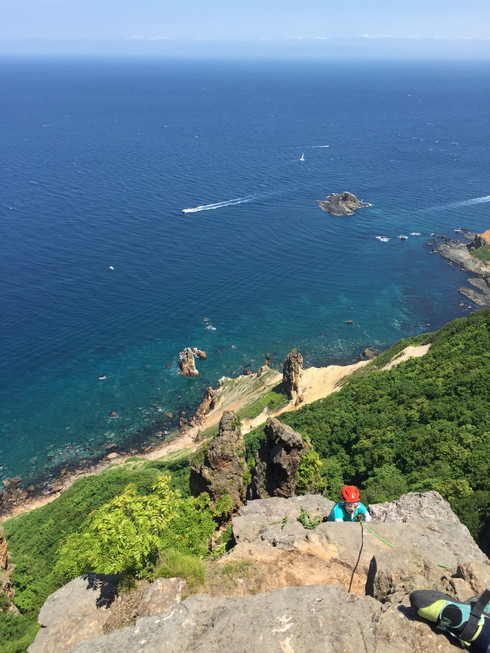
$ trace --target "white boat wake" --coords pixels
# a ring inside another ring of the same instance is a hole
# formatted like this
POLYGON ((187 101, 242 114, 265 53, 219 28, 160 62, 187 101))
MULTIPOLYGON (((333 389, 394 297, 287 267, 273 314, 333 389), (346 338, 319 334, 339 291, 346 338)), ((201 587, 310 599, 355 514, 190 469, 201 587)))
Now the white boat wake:
POLYGON ((469 206, 484 203, 490 202, 490 195, 486 195, 488 196, 484 196, 456 202, 446 205, 446 208, 453 207, 458 207, 469 206))
POLYGON ((260 199, 266 198, 275 195, 281 191, 272 191, 270 192, 257 193, 246 196, 199 206, 191 208, 187 208, 182 210, 183 213, 191 213, 218 209, 230 206, 233 206, 251 202, 260 199))

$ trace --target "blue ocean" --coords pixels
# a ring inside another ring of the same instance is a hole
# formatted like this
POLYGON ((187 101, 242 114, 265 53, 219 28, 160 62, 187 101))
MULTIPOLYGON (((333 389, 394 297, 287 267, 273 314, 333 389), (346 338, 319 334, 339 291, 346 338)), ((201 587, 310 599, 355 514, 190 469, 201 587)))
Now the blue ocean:
POLYGON ((215 386, 221 376, 237 376, 245 367, 256 371, 268 352, 275 367, 293 347, 302 352, 307 366, 349 363, 368 345, 383 350, 401 338, 436 329, 471 310, 458 291, 468 275, 429 250, 432 232, 454 235, 461 226, 480 232, 490 226, 490 70, 484 62, 277 61, 36 59, 0 59, 1 172, 0 339, 0 478, 19 476, 26 482, 44 479, 61 467, 104 454, 111 443, 127 449, 163 439, 183 411, 190 414, 208 385, 215 386), (346 189, 372 205, 349 217, 334 217, 321 210, 315 201, 346 189), (179 377, 178 353, 188 346, 206 350, 208 360, 198 360, 199 378, 179 377))

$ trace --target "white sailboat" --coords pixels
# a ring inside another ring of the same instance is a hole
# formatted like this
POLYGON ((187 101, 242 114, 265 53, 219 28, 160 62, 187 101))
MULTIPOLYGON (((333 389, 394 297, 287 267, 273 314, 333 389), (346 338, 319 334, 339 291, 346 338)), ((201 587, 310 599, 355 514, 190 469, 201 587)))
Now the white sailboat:
POLYGON ((304 153, 303 153, 300 158, 300 161, 304 161, 305 160, 304 155, 304 153))

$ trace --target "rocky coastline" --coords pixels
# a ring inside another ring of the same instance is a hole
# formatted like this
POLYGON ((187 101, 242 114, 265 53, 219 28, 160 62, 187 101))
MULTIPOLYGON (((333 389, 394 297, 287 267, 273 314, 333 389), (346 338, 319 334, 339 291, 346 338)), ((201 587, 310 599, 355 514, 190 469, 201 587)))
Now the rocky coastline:
MULTIPOLYGON (((77 480, 84 477, 98 474, 114 464, 121 464, 135 456, 147 460, 159 459, 177 451, 194 451, 201 446, 203 434, 217 425, 224 411, 240 409, 258 399, 280 383, 284 375, 265 364, 255 374, 247 371, 235 378, 222 377, 216 389, 207 388, 199 405, 193 410, 187 410, 189 417, 173 416, 165 421, 170 431, 163 431, 161 419, 152 426, 144 443, 137 439, 142 433, 118 445, 114 443, 107 446, 105 452, 91 458, 86 458, 53 469, 49 475, 29 485, 18 478, 2 480, 4 488, 0 490, 0 522, 49 503, 54 500, 77 480)), ((290 402, 275 412, 265 410, 255 418, 244 420, 245 429, 249 430, 282 412, 287 412, 322 398, 340 389, 339 381, 372 360, 374 349, 368 348, 357 357, 357 362, 345 365, 329 365, 325 367, 311 367, 302 369, 302 356, 292 351, 285 367, 288 385, 285 389, 290 398, 290 402)), ((418 351, 411 351, 396 358, 396 365, 407 357, 423 355, 426 349, 420 347, 418 351)))
POLYGON ((467 281, 472 287, 463 286, 459 288, 459 292, 465 297, 481 308, 490 307, 490 267, 471 254, 476 246, 481 246, 481 235, 473 233, 463 228, 458 231, 464 235, 465 241, 452 239, 442 234, 434 234, 435 242, 428 243, 429 246, 435 245, 437 251, 442 257, 459 266, 460 270, 470 272, 472 276, 468 277, 467 281))

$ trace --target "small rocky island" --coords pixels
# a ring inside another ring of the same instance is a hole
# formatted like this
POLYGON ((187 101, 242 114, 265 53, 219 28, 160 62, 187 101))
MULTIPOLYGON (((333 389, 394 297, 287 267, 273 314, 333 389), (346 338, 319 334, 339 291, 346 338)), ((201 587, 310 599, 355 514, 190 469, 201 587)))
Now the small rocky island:
POLYGON ((371 206, 371 204, 362 202, 353 194, 349 192, 340 193, 333 193, 328 196, 326 200, 316 200, 321 209, 335 216, 349 216, 354 214, 357 209, 371 206))

